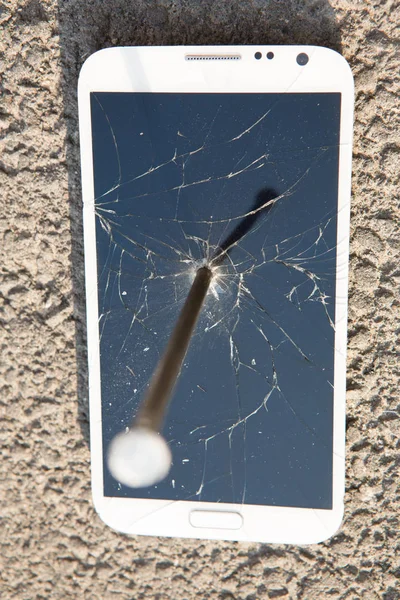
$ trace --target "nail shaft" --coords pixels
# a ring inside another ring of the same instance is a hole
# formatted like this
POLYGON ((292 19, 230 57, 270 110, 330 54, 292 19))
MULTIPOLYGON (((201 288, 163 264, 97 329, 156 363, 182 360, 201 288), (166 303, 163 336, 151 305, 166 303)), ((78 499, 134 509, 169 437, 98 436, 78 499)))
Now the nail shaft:
POLYGON ((168 403, 183 363, 185 356, 212 278, 212 272, 208 267, 203 267, 198 270, 187 298, 179 316, 165 351, 153 375, 146 395, 132 426, 143 426, 157 431, 161 429, 168 403))

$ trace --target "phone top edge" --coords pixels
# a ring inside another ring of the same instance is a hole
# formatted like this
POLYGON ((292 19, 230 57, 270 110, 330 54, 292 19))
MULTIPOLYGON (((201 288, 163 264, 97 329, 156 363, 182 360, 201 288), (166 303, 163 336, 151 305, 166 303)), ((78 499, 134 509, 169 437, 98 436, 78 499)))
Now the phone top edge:
POLYGON ((336 51, 322 46, 289 45, 209 46, 127 46, 102 49, 89 56, 82 66, 78 81, 78 96, 92 91, 151 92, 245 92, 338 91, 354 95, 354 82, 350 66, 344 57, 336 51), (304 67, 296 63, 296 57, 302 53, 308 54, 310 60, 304 67), (261 53, 263 60, 255 60, 255 49, 261 53), (186 60, 189 54, 195 54, 200 60, 186 60), (237 55, 241 60, 225 60, 233 55, 237 55), (274 60, 267 60, 266 55, 272 51, 274 60))

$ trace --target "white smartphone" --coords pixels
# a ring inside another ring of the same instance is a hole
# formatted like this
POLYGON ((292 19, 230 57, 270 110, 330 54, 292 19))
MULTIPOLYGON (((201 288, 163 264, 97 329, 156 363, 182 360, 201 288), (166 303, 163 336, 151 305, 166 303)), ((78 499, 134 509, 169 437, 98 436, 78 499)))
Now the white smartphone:
POLYGON ((342 520, 344 491, 346 326, 353 101, 353 77, 344 58, 330 49, 307 46, 115 47, 95 53, 84 63, 79 80, 79 110, 84 220, 93 498, 97 512, 107 525, 123 533, 184 537, 302 544, 320 542, 336 532, 342 520), (157 485, 135 489, 122 484, 109 473, 106 456, 112 437, 130 426, 186 298, 197 269, 224 247, 229 249, 207 296, 165 418, 163 432, 174 459, 168 476, 157 485))

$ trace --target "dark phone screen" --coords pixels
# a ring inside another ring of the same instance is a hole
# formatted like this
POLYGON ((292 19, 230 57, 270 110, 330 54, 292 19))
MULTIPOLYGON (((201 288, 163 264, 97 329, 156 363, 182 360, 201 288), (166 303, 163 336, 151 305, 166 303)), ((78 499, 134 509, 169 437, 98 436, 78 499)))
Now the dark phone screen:
POLYGON ((104 496, 254 504, 329 509, 332 505, 334 326, 335 281, 337 268, 337 216, 340 113, 341 95, 334 93, 256 94, 131 93, 91 93, 95 196, 103 446, 106 452, 112 437, 130 425, 186 298, 197 268, 220 252, 219 274, 211 286, 168 411, 163 432, 173 452, 173 464, 169 476, 157 486, 136 490, 120 485, 109 473, 104 456, 104 496))

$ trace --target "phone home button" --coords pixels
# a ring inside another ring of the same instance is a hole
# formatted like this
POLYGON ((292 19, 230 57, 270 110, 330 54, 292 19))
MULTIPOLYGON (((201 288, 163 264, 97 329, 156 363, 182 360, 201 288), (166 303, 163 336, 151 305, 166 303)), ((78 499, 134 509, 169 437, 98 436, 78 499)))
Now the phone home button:
POLYGON ((194 527, 201 528, 224 529, 240 529, 243 524, 243 518, 238 512, 224 511, 194 510, 190 513, 189 518, 190 524, 194 527))

